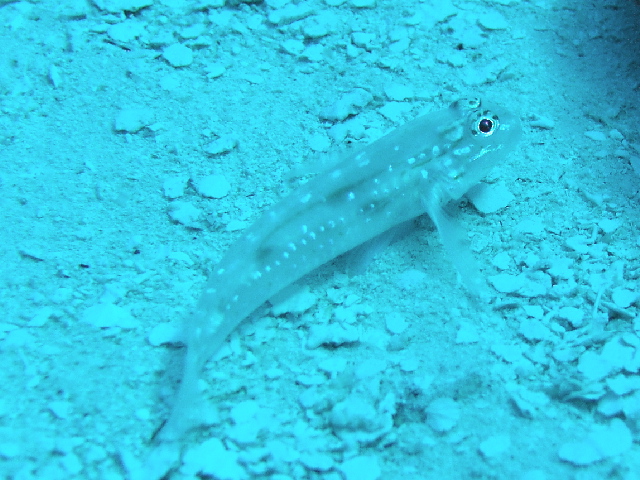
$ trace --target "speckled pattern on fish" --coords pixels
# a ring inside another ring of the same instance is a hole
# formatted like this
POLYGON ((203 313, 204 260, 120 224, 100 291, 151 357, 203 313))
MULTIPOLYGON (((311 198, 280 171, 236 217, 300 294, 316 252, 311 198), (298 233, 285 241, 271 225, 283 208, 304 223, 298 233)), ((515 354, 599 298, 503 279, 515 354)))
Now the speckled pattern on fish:
POLYGON ((323 264, 404 222, 425 213, 433 219, 444 245, 467 286, 473 291, 478 281, 469 265, 470 253, 461 240, 458 228, 442 209, 447 202, 458 200, 487 174, 514 146, 520 134, 519 119, 499 108, 474 98, 455 101, 449 108, 420 116, 365 147, 349 153, 329 170, 317 176, 266 211, 227 252, 209 279, 195 312, 186 324, 187 352, 184 375, 173 413, 163 430, 160 438, 174 439, 198 424, 198 409, 193 405, 198 394, 196 384, 203 366, 244 318, 282 289, 323 264))

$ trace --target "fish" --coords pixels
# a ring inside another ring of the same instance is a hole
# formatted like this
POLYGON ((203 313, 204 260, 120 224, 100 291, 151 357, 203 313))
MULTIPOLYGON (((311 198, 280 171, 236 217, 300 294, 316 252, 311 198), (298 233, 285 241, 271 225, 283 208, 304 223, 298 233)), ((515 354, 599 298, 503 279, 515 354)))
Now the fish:
POLYGON ((170 416, 158 432, 156 440, 174 443, 188 431, 202 425, 204 405, 197 386, 204 366, 241 322, 268 300, 313 270, 409 221, 426 213, 432 220, 448 254, 468 291, 480 295, 485 285, 472 256, 467 237, 445 207, 459 200, 513 149, 520 137, 521 129, 518 117, 500 107, 477 98, 461 98, 443 110, 427 113, 412 120, 366 146, 346 153, 336 162, 269 208, 229 249, 212 272, 192 315, 185 323, 186 352, 183 375, 170 416))

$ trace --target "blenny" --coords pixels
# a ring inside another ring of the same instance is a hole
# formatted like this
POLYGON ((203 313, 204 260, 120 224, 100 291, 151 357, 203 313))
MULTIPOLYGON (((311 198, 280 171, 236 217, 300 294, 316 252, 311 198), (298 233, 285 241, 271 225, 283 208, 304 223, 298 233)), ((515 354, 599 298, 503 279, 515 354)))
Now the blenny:
POLYGON ((329 169, 313 178, 264 213, 226 253, 210 277, 194 312, 184 325, 187 349, 183 376, 173 411, 157 437, 161 441, 174 441, 201 422, 202 404, 197 386, 204 365, 218 350, 233 330, 258 307, 280 291, 316 268, 404 222, 426 213, 434 222, 445 248, 469 290, 475 293, 483 288, 464 235, 443 208, 447 203, 458 200, 512 150, 520 134, 520 125, 517 117, 477 98, 457 100, 446 109, 420 116, 370 144, 347 154, 329 169))

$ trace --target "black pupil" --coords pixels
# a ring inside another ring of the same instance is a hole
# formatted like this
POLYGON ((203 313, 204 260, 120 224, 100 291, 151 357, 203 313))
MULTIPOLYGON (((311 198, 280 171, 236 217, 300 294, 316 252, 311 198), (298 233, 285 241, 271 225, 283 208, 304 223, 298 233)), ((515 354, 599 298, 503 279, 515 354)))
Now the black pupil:
POLYGON ((478 129, 479 127, 480 132, 484 133, 488 133, 492 130, 493 126, 493 122, 489 119, 484 118, 479 123, 478 129))

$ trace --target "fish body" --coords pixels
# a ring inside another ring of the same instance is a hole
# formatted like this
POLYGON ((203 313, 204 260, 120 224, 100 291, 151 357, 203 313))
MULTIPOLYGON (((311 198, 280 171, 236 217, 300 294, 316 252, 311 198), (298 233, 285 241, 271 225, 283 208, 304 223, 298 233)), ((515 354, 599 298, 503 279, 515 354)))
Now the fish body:
POLYGON ((267 210, 226 253, 211 275, 193 315, 186 323, 187 352, 184 375, 173 412, 159 438, 174 439, 198 424, 198 390, 196 386, 204 364, 215 353, 239 323, 278 292, 325 263, 402 223, 426 213, 432 218, 459 271, 466 268, 467 254, 458 255, 460 234, 441 208, 446 204, 459 199, 491 170, 516 143, 520 130, 518 119, 501 109, 473 98, 456 101, 447 109, 420 116, 370 144, 347 154, 340 162, 313 178, 267 210))

